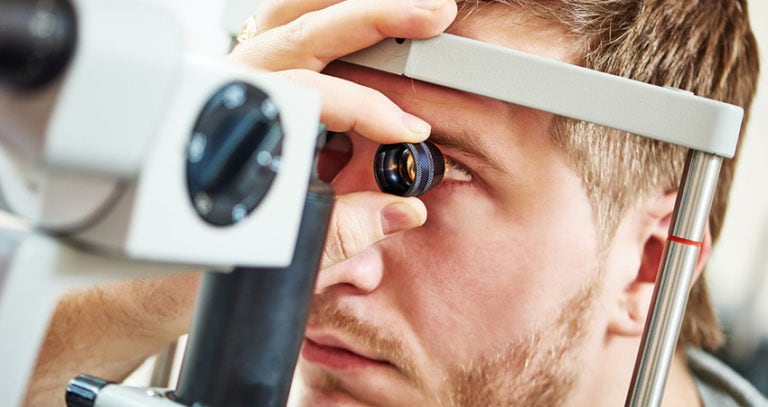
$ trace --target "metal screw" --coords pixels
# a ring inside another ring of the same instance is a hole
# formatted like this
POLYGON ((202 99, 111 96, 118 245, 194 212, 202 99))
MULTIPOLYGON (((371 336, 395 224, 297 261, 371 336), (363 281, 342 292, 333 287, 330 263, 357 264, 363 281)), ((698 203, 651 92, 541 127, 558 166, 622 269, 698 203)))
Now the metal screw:
POLYGON ((272 163, 273 159, 273 157, 270 152, 262 150, 257 155, 257 162, 260 166, 264 167, 268 166, 272 163))
POLYGON ((279 112, 277 106, 270 100, 272 99, 266 98, 262 103, 260 108, 265 117, 271 120, 275 119, 279 112))
POLYGON ((232 212, 232 218, 234 222, 238 222, 245 218, 247 215, 247 210, 244 205, 240 204, 238 204, 233 207, 232 212))
POLYGON ((275 173, 279 172, 280 168, 281 161, 281 157, 279 156, 275 156, 270 164, 270 170, 275 173))
POLYGON ((241 106, 244 102, 246 98, 245 88, 241 85, 232 85, 227 87, 223 96, 223 102, 226 108, 231 109, 241 106))
POLYGON ((34 36, 41 39, 49 38, 54 32, 56 28, 56 22, 52 14, 46 11, 37 11, 30 20, 28 26, 29 32, 34 36))
POLYGON ((195 206, 199 213, 205 215, 211 212, 213 207, 213 203, 211 199, 206 193, 200 192, 194 198, 195 206))
POLYGON ((207 136, 199 132, 195 132, 192 137, 188 149, 188 157, 189 161, 193 163, 197 163, 203 158, 204 154, 207 144, 207 136))

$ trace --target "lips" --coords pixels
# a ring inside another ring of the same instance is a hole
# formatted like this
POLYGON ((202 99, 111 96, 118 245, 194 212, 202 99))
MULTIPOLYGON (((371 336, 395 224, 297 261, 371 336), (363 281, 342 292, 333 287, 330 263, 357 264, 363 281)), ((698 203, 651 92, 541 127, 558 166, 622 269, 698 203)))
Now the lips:
POLYGON ((384 360, 377 359, 372 355, 365 355, 361 351, 357 351, 337 338, 332 336, 312 336, 308 335, 305 339, 301 350, 301 354, 304 359, 311 363, 321 365, 332 370, 341 371, 382 367, 393 367, 390 363, 384 360))

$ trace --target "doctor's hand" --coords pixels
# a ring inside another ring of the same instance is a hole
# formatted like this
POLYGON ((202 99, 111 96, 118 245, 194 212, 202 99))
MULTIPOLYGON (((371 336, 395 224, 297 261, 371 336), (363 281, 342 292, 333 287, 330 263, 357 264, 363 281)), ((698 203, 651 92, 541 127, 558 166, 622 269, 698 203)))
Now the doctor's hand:
MULTIPOLYGON (((278 78, 318 90, 322 100, 321 121, 333 132, 353 132, 378 143, 418 142, 428 137, 431 129, 428 123, 404 111, 378 91, 343 79, 320 73, 331 61, 391 37, 414 38, 428 38, 442 33, 456 17, 456 0, 390 0, 386 1, 352 0, 264 0, 241 34, 239 44, 230 56, 232 60, 245 65, 270 71, 278 78)), ((323 269, 345 260, 392 234, 422 225, 426 219, 426 210, 422 202, 415 198, 403 198, 376 192, 355 192, 338 196, 321 265, 323 269)))

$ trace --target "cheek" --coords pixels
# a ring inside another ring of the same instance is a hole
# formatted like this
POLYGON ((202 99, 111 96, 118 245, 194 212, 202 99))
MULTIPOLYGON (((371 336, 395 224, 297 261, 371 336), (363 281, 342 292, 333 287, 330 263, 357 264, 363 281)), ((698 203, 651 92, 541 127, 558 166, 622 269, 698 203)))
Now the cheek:
POLYGON ((518 222, 506 217, 488 200, 474 199, 468 205, 457 199, 448 204, 437 205, 438 195, 425 198, 429 212, 428 222, 422 227, 385 244, 387 278, 393 283, 393 289, 406 312, 405 317, 434 361, 454 364, 464 358, 471 360, 479 354, 499 349, 515 337, 522 337, 536 329, 542 322, 551 320, 559 312, 562 301, 579 284, 580 276, 586 273, 594 258, 582 254, 589 252, 578 237, 555 232, 555 227, 540 228, 537 222, 518 222), (443 332, 451 332, 451 335, 439 335, 443 332))

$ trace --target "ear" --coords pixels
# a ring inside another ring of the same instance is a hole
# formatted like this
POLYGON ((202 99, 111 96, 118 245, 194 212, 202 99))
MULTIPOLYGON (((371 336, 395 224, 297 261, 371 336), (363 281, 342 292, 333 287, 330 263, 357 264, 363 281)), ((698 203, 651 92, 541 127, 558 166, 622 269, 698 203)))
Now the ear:
MULTIPOLYGON (((626 287, 619 302, 619 312, 611 320, 609 327, 611 333, 623 336, 640 336, 643 331, 654 292, 654 288, 668 235, 676 198, 676 192, 668 192, 654 198, 650 198, 644 205, 644 221, 640 236, 642 247, 640 263, 636 273, 626 287)), ((692 285, 697 281, 711 252, 711 234, 707 224, 693 278, 692 285)))

